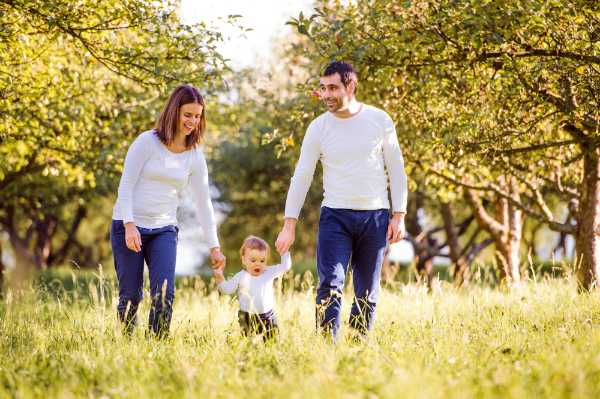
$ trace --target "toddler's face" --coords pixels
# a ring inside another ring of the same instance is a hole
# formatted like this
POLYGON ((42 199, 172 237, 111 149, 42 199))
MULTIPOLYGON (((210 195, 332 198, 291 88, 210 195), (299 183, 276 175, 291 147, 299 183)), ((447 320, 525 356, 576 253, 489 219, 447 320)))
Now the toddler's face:
POLYGON ((253 276, 257 276, 261 275, 264 271, 267 265, 267 252, 254 249, 249 249, 245 251, 244 256, 242 256, 242 263, 245 265, 247 272, 253 276))

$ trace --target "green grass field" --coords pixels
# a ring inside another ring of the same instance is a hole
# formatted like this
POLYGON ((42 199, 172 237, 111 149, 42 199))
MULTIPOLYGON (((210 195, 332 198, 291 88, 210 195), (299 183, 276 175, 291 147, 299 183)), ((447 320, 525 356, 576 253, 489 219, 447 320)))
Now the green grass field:
MULTIPOLYGON (((218 296, 213 285, 198 278, 179 280, 170 339, 164 341, 144 337, 149 304, 146 298, 141 311, 141 325, 131 341, 121 335, 115 315, 117 299, 114 278, 110 275, 102 282, 94 274, 62 270, 38 279, 28 291, 10 291, 0 303, 0 396, 20 398, 47 397, 102 397, 295 398, 525 398, 600 398, 600 299, 597 294, 578 294, 573 278, 538 277, 516 292, 480 285, 459 292, 445 281, 433 293, 413 284, 397 283, 381 291, 376 324, 368 342, 362 345, 343 338, 334 345, 314 332, 314 292, 309 275, 298 275, 276 284, 276 309, 282 330, 278 341, 265 344, 260 339, 242 338, 237 331, 237 301, 231 296, 218 296)), ((344 297, 344 320, 349 315, 350 295, 344 297)), ((341 337, 347 337, 345 326, 341 337)))

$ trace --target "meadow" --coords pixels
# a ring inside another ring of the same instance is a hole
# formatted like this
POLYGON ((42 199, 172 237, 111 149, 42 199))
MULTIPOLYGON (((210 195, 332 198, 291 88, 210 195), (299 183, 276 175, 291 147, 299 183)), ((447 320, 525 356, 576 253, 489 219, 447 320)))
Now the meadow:
MULTIPOLYGON (((600 299, 596 293, 580 293, 569 270, 556 277, 530 274, 525 287, 512 291, 477 281, 468 289, 459 290, 441 280, 432 292, 415 283, 401 282, 387 284, 381 292, 376 323, 368 341, 361 343, 348 340, 345 326, 340 340, 333 344, 314 331, 314 288, 310 273, 290 275, 276 282, 276 309, 282 331, 277 341, 264 343, 259 337, 242 338, 237 329, 237 299, 218 295, 213 282, 195 278, 179 279, 170 339, 161 340, 145 337, 149 301, 146 297, 140 315, 140 326, 130 340, 122 335, 116 317, 117 290, 114 275, 65 270, 36 279, 28 290, 10 290, 0 302, 0 396, 19 398, 48 397, 100 397, 297 398, 538 398, 600 398, 600 299)), ((344 320, 348 318, 351 295, 344 296, 344 320)))

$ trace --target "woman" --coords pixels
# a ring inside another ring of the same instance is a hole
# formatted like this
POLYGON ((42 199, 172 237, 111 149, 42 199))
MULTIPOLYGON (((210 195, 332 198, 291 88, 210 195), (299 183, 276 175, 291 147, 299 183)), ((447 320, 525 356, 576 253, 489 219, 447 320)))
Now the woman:
POLYGON ((225 267, 225 258, 220 251, 213 209, 209 194, 208 173, 206 162, 201 150, 196 147, 205 134, 205 107, 203 99, 197 89, 189 86, 179 86, 170 96, 158 121, 156 129, 142 133, 134 142, 128 150, 118 191, 118 198, 114 208, 111 232, 111 241, 119 286, 119 297, 118 314, 126 333, 131 333, 137 324, 137 312, 139 304, 143 298, 143 281, 144 261, 148 265, 150 283, 151 307, 149 318, 149 329, 159 336, 168 334, 174 296, 174 281, 178 232, 176 215, 179 191, 190 181, 201 225, 210 247, 213 267, 225 267))

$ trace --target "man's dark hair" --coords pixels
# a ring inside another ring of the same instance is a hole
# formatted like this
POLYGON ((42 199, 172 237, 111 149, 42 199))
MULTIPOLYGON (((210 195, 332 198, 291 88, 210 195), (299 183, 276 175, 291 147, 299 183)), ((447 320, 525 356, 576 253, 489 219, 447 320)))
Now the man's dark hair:
POLYGON ((321 76, 330 76, 339 73, 341 77, 341 80, 345 87, 347 88, 350 82, 354 82, 355 86, 354 94, 356 94, 357 90, 358 81, 356 72, 352 65, 342 61, 334 61, 329 63, 324 71, 321 76))

